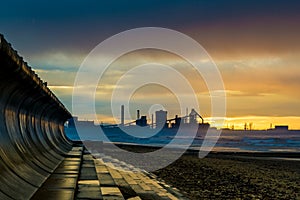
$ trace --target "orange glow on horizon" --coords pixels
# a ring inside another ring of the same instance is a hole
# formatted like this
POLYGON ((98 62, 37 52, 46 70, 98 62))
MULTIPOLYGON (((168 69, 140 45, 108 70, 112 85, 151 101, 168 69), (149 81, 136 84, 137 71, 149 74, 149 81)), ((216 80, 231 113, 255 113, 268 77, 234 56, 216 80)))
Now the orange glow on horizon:
POLYGON ((270 128, 274 128, 277 125, 288 125, 290 130, 300 130, 300 117, 294 116, 275 117, 273 116, 244 116, 240 117, 230 117, 226 118, 223 126, 216 124, 209 118, 205 118, 206 122, 210 122, 212 127, 222 128, 226 128, 238 130, 243 130, 246 122, 248 129, 251 123, 252 129, 253 130, 266 130, 270 128))

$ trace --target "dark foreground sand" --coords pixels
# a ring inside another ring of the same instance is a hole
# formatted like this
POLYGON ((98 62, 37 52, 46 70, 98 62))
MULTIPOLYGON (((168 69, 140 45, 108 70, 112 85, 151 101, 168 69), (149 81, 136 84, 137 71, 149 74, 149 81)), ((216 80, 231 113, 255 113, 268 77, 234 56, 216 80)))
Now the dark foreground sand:
MULTIPOLYGON (((205 158, 199 159, 197 152, 187 152, 173 163, 165 168, 154 171, 157 176, 162 179, 168 184, 179 189, 184 195, 190 199, 281 199, 300 199, 300 161, 282 160, 273 160, 273 158, 281 157, 294 158, 300 158, 300 153, 211 153, 205 158)), ((120 145, 120 147, 129 151, 143 153, 157 150, 156 148, 127 145, 120 145)), ((124 161, 133 165, 146 162, 142 160, 132 160, 127 158, 124 161)), ((112 156, 122 160, 123 156, 119 153, 114 152, 110 152, 112 156)), ((164 161, 163 154, 159 161, 164 161)))
POLYGON ((210 155, 208 158, 200 159, 195 156, 189 155, 185 155, 164 169, 159 170, 154 173, 171 185, 179 189, 190 199, 300 199, 300 161, 286 161, 262 160, 242 158, 235 158, 234 156, 214 155, 210 155))
MULTIPOLYGON (((162 179, 168 184, 179 189, 185 196, 191 199, 268 199, 300 199, 300 161, 276 160, 272 158, 284 157, 293 158, 299 158, 299 153, 211 153, 207 157, 202 159, 198 158, 197 152, 188 152, 170 165, 153 173, 162 179)), ((155 151, 152 147, 128 146, 123 146, 121 148, 136 152, 155 151)))

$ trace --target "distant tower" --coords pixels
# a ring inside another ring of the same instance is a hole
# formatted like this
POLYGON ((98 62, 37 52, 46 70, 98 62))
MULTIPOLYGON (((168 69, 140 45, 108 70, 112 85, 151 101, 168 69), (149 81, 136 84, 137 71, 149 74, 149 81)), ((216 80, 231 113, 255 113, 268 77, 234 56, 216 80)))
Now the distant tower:
POLYGON ((156 117, 156 121, 155 124, 156 122, 156 127, 164 127, 167 121, 167 111, 160 110, 155 112, 156 117))
POLYGON ((124 125, 124 105, 121 105, 121 125, 124 125))
POLYGON ((154 115, 152 113, 151 117, 152 129, 155 127, 153 127, 154 125, 154 115))
POLYGON ((253 125, 252 121, 250 124, 249 122, 249 129, 252 130, 253 126, 253 125))
POLYGON ((175 123, 173 127, 174 128, 179 128, 181 121, 181 117, 177 117, 179 116, 177 114, 175 117, 175 123))
POLYGON ((188 108, 186 108, 186 116, 184 121, 186 122, 184 123, 189 123, 188 120, 188 108))

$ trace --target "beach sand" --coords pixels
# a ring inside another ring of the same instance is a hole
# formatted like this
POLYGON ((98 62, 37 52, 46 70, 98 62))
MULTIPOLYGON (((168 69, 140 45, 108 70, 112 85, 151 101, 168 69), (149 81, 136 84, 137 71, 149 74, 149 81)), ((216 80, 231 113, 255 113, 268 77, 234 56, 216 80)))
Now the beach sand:
MULTIPOLYGON (((271 153, 245 152, 212 152, 202 159, 198 158, 198 152, 192 151, 186 153, 173 163, 164 168, 153 172, 168 184, 179 189, 184 195, 190 199, 268 199, 300 199, 300 161, 287 160, 293 158, 299 159, 299 153, 291 153, 275 152, 271 153)), ((144 152, 155 151, 156 149, 152 147, 133 146, 119 145, 124 149, 135 152, 144 152)))
MULTIPOLYGON (((300 199, 300 160, 299 162, 300 153, 263 153, 251 152, 247 153, 239 152, 212 152, 202 159, 198 158, 198 152, 194 151, 188 151, 177 160, 168 166, 153 172, 158 178, 163 180, 172 187, 175 187, 189 199, 268 199, 300 199), (298 159, 298 161, 279 159, 276 158, 287 158, 298 159)), ((133 145, 129 145, 119 144, 118 146, 127 151, 142 153, 155 151, 159 148, 133 145)), ((146 160, 142 160, 131 159, 127 157, 124 161, 133 165, 147 163, 146 160)), ((113 157, 121 160, 125 157, 120 153, 105 151, 113 157)), ((162 163, 167 155, 162 155, 157 159, 162 163)))
POLYGON ((167 167, 154 172, 159 177, 172 186, 177 188, 187 197, 191 199, 300 199, 300 161, 295 161, 271 160, 263 159, 237 158, 233 156, 225 156, 221 154, 210 155, 206 158, 200 159, 193 155, 185 155, 167 167))

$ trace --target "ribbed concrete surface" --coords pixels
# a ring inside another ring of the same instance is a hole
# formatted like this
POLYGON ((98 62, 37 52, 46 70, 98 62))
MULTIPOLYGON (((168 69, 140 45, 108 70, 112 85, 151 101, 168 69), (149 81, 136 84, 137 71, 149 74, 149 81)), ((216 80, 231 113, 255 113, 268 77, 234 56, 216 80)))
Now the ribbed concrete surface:
POLYGON ((0 199, 29 199, 51 175, 72 148, 73 143, 66 138, 64 134, 64 122, 72 116, 46 85, 24 61, 4 38, 0 33, 0 199))

